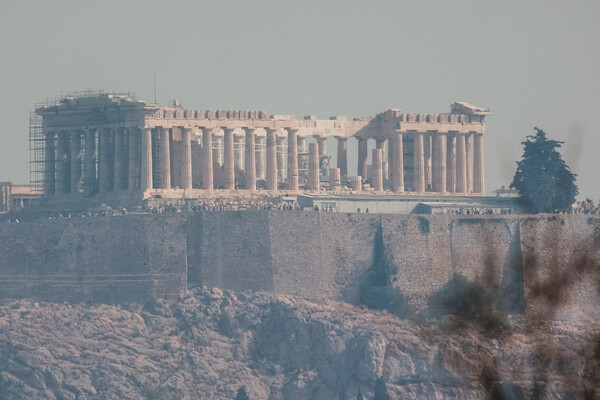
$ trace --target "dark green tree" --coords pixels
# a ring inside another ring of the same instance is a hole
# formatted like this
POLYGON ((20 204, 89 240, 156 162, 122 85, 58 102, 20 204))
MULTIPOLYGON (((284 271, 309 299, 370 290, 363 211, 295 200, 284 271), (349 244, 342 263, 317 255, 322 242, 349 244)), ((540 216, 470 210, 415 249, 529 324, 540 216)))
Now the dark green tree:
POLYGON ((364 400, 364 398, 360 389, 359 390, 357 394, 356 400, 364 400))
POLYGON ((389 400, 391 399, 388 393, 387 392, 387 388, 385 383, 382 377, 379 377, 376 381, 375 383, 374 394, 373 400, 389 400))
POLYGON ((234 400, 249 400, 245 387, 241 387, 238 391, 236 396, 234 400))
POLYGON ((517 163, 517 169, 510 187, 518 190, 522 200, 532 213, 547 213, 566 210, 575 202, 575 198, 579 192, 576 183, 576 174, 572 173, 557 150, 564 142, 547 139, 545 132, 535 127, 536 134, 527 136, 527 140, 522 143, 524 150, 522 160, 517 163))

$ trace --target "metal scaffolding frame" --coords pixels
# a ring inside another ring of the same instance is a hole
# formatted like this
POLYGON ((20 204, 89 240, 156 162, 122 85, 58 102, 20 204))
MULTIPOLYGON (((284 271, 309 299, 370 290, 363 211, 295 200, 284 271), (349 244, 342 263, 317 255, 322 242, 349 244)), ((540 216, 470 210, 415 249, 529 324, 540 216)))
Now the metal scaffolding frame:
MULTIPOLYGON (((34 109, 30 111, 29 122, 29 146, 30 162, 29 160, 30 183, 32 186, 32 191, 36 193, 43 194, 44 190, 45 178, 44 174, 45 168, 45 139, 42 124, 42 116, 38 115, 35 110, 39 108, 59 105, 64 98, 79 98, 94 97, 102 95, 126 96, 136 101, 135 92, 107 92, 100 90, 94 90, 88 89, 88 90, 76 92, 61 92, 60 95, 48 99, 44 102, 35 103, 34 109)), ((85 144, 85 139, 82 139, 82 150, 85 144)), ((96 143, 96 151, 98 151, 98 143, 96 143)), ((98 165, 95 170, 98 171, 98 165)), ((82 164, 82 171, 84 167, 82 164)))

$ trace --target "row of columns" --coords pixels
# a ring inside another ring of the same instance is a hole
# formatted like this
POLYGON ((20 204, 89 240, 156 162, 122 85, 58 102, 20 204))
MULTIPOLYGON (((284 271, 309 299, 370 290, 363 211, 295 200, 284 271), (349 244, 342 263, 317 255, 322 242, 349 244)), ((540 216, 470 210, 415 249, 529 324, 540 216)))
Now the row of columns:
MULTIPOLYGON (((95 129, 58 132, 55 150, 55 132, 46 135, 45 168, 46 193, 65 193, 77 190, 82 176, 84 187, 97 187, 99 192, 132 189, 171 188, 171 141, 169 128, 150 129, 133 127, 125 130, 106 130, 99 132, 95 129), (86 143, 82 147, 82 137, 86 143)), ((448 134, 433 132, 413 132, 413 162, 412 191, 421 193, 427 191, 426 182, 431 182, 430 191, 456 193, 484 193, 483 134, 448 134), (474 137, 474 150, 471 156, 471 141, 474 137)), ((286 140, 273 129, 267 129, 266 144, 266 173, 264 166, 264 138, 256 135, 253 129, 245 129, 244 186, 250 190, 256 190, 256 181, 264 175, 267 190, 277 190, 278 182, 283 182, 284 172, 287 168, 286 184, 289 190, 299 190, 299 166, 307 165, 308 173, 307 190, 319 190, 320 170, 319 160, 326 154, 325 137, 317 137, 317 142, 309 146, 308 159, 304 159, 306 138, 298 136, 298 130, 288 129, 287 166, 283 150, 286 140)), ((387 139, 376 139, 376 146, 372 155, 372 181, 375 191, 382 191, 385 179, 391 180, 393 192, 405 192, 404 155, 404 142, 406 133, 397 133, 387 139)), ((242 169, 242 137, 234 134, 234 129, 224 128, 223 187, 232 190, 236 187, 236 172, 242 169)), ((221 155, 220 150, 213 151, 213 130, 205 129, 203 134, 202 185, 205 189, 214 189, 214 164, 221 155)), ((181 128, 180 188, 191 189, 193 184, 192 165, 192 128, 181 128)), ((358 176, 367 177, 367 139, 358 138, 358 176)), ((338 138, 338 167, 341 178, 347 176, 347 138, 338 138)))
MULTIPOLYGON (((430 133, 420 132, 413 132, 413 163, 412 188, 414 192, 422 193, 426 191, 427 172, 428 160, 431 159, 431 192, 467 194, 471 193, 484 194, 484 176, 483 135, 477 133, 473 135, 460 133, 447 134, 434 132, 430 133), (471 156, 471 136, 474 136, 474 154, 471 156), (473 158, 473 168, 471 168, 471 157, 473 158)), ((389 165, 393 192, 404 192, 404 140, 406 133, 398 133, 387 141, 391 147, 389 151, 390 159, 389 165)), ((373 151, 373 184, 375 191, 383 191, 382 183, 386 175, 384 159, 387 154, 381 138, 373 151)), ((366 141, 359 143, 359 173, 366 173, 366 141)))

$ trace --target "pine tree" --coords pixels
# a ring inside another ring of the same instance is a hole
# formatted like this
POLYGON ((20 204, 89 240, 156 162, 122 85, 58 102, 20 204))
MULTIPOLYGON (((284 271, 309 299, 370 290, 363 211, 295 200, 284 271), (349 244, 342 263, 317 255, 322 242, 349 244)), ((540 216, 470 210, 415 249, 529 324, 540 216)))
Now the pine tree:
POLYGON ((234 400, 249 400, 245 387, 241 387, 238 391, 236 396, 234 400))
POLYGON ((390 396, 387 392, 387 388, 385 383, 382 377, 379 377, 376 381, 375 383, 374 394, 373 400, 390 400, 390 396))
POLYGON ((564 142, 547 139, 544 131, 535 127, 536 135, 527 136, 527 140, 523 142, 524 150, 522 160, 517 163, 517 169, 510 187, 518 190, 521 198, 532 213, 547 212, 553 212, 561 210, 566 210, 573 204, 578 193, 578 189, 575 183, 576 175, 572 173, 557 150, 564 142))

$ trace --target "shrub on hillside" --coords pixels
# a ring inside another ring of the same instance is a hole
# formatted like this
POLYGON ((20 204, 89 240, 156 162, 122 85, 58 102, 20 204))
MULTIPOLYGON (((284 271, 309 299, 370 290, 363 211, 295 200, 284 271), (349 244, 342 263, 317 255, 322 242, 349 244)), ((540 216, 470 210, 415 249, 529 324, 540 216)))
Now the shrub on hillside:
POLYGON ((408 314, 408 307, 404 296, 401 290, 390 285, 382 286, 374 286, 366 283, 361 286, 360 297, 360 303, 373 310, 386 310, 392 314, 401 317, 406 317, 408 314))
POLYGON ((429 315, 435 318, 451 315, 469 321, 476 321, 489 328, 497 328, 504 325, 502 318, 495 308, 493 296, 480 286, 474 282, 469 281, 467 278, 460 274, 455 273, 452 279, 449 281, 430 297, 428 303, 428 309, 429 315))

